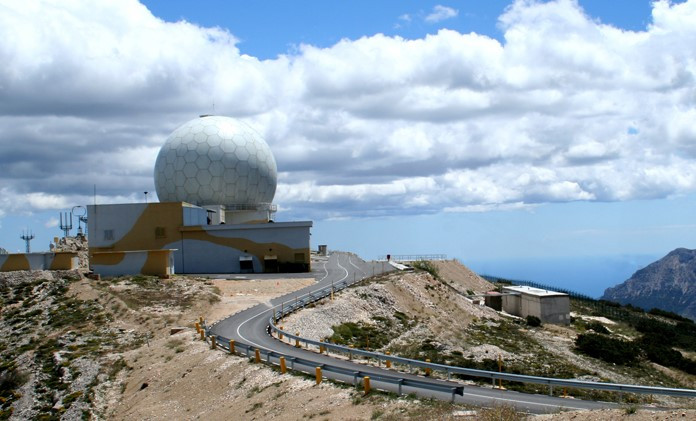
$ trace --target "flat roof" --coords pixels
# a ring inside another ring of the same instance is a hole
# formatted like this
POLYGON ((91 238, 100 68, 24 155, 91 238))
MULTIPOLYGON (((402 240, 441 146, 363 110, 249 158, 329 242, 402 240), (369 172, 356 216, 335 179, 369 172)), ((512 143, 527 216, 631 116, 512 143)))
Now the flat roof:
POLYGON ((568 294, 563 293, 555 291, 542 289, 528 286, 505 286, 502 290, 506 290, 520 293, 530 295, 542 297, 551 296, 567 296, 568 294))

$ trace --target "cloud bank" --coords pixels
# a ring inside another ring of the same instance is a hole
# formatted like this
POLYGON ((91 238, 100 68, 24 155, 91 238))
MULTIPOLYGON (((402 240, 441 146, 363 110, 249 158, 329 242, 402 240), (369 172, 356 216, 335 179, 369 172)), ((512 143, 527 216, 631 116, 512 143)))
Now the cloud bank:
POLYGON ((444 29, 418 40, 378 35, 352 40, 345 39, 327 49, 304 45, 276 59, 262 61, 239 52, 232 29, 206 28, 183 22, 163 22, 134 0, 94 1, 0 1, 0 176, 0 215, 26 209, 57 209, 92 202, 93 187, 96 183, 100 202, 128 201, 152 190, 155 156, 168 134, 185 121, 212 111, 244 119, 260 130, 275 153, 280 173, 276 201, 291 217, 322 218, 511 209, 542 203, 572 201, 618 201, 666 197, 694 192, 696 184, 696 0, 675 4, 655 2, 651 23, 644 31, 632 32, 605 25, 586 15, 574 0, 543 2, 516 0, 498 20, 505 42, 473 33, 466 34, 444 29))

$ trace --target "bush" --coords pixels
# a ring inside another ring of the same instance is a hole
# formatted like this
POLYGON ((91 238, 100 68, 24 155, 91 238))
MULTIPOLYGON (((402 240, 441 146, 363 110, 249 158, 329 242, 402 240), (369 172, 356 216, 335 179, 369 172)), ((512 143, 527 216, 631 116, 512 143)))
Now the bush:
POLYGON ((632 365, 638 358, 640 354, 640 348, 632 342, 612 338, 607 336, 594 333, 586 333, 578 336, 575 343, 578 350, 586 355, 603 360, 607 362, 622 365, 632 365))
POLYGON ((413 262, 412 266, 417 269, 425 271, 429 273, 436 279, 440 280, 438 268, 430 261, 422 260, 418 260, 420 261, 413 262))
POLYGON ((657 308, 653 308, 647 313, 654 315, 656 315, 672 319, 678 321, 689 323, 694 323, 693 320, 683 317, 680 315, 673 312, 662 310, 657 308))
POLYGON ((536 327, 541 326, 541 320, 537 317, 532 315, 528 315, 526 318, 526 322, 528 326, 532 327, 536 327))
POLYGON ((604 334, 610 334, 610 332, 604 325, 597 321, 592 321, 586 325, 587 330, 592 330, 597 333, 604 334))

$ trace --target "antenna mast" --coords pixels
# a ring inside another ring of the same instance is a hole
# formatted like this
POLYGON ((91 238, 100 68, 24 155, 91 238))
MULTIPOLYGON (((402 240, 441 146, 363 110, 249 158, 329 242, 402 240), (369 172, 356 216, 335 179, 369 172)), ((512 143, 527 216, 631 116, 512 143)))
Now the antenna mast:
POLYGON ((70 230, 73 228, 72 221, 72 211, 70 212, 60 213, 60 229, 64 232, 64 236, 65 238, 69 237, 70 230))
POLYGON ((26 245, 26 253, 30 253, 31 251, 30 245, 30 241, 35 238, 35 236, 32 231, 27 230, 26 233, 24 230, 20 238, 25 241, 26 245))

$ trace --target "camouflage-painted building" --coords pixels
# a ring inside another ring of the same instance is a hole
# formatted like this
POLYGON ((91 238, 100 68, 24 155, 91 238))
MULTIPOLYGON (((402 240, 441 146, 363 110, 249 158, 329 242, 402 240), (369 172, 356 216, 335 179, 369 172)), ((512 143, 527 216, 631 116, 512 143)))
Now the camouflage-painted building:
POLYGON ((310 235, 311 221, 287 222, 276 222, 264 219, 255 223, 242 223, 226 224, 214 215, 215 211, 184 202, 167 202, 163 203, 138 203, 88 206, 88 231, 90 266, 93 271, 103 276, 111 276, 140 273, 158 275, 183 273, 301 272, 310 270, 310 235))

